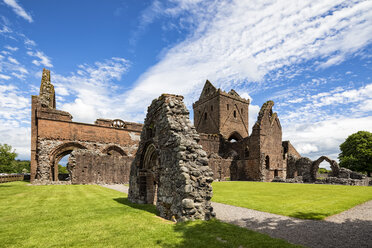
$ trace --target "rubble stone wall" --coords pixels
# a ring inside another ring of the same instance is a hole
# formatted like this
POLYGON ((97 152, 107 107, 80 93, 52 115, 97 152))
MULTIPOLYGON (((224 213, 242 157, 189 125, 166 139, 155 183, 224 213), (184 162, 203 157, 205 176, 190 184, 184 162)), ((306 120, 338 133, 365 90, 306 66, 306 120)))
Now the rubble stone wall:
POLYGON ((44 69, 41 82, 40 93, 36 96, 32 96, 31 119, 31 183, 54 184, 58 181, 58 162, 65 156, 79 150, 88 150, 92 155, 86 157, 91 157, 96 156, 96 161, 88 164, 90 165, 89 172, 97 168, 96 174, 88 174, 79 167, 88 165, 81 159, 76 160, 80 163, 75 165, 76 170, 72 171, 73 183, 98 182, 106 183, 117 181, 128 181, 129 173, 128 169, 123 169, 129 162, 133 158, 138 146, 142 124, 127 122, 118 119, 114 120, 98 119, 95 124, 73 122, 70 113, 56 109, 54 86, 50 82, 50 71, 44 69), (114 152, 118 152, 122 158, 119 159, 110 157, 114 152), (97 175, 101 173, 100 177, 93 175, 97 175), (83 178, 84 174, 88 178, 83 178), (103 167, 99 168, 100 163, 103 167), (123 179, 118 180, 119 176, 123 179))
POLYGON ((130 166, 133 160, 133 157, 124 156, 118 153, 110 154, 102 154, 86 150, 76 150, 71 153, 68 164, 69 169, 71 172, 71 184, 120 184, 129 183, 130 166))
POLYGON ((138 203, 142 203, 155 204, 160 216, 167 219, 175 219, 179 221, 198 219, 208 220, 215 215, 212 208, 210 200, 212 196, 212 189, 211 184, 213 180, 213 173, 208 166, 208 159, 206 153, 198 143, 199 136, 189 119, 189 113, 184 104, 182 96, 171 95, 163 94, 149 106, 143 129, 141 134, 141 138, 136 155, 131 167, 129 192, 128 197, 131 202, 138 203))
POLYGON ((304 157, 297 159, 296 157, 290 156, 289 158, 287 179, 281 181, 286 182, 295 182, 297 183, 301 181, 309 183, 326 184, 334 184, 351 185, 368 186, 370 183, 370 179, 364 175, 360 173, 344 168, 339 167, 337 162, 325 156, 321 156, 318 160, 313 161, 308 158, 304 157), (327 178, 321 179, 317 179, 316 177, 319 166, 319 164, 324 161, 327 161, 331 166, 332 172, 327 178))
POLYGON ((44 139, 38 141, 38 165, 35 178, 33 183, 40 183, 45 184, 52 181, 57 181, 58 171, 56 166, 61 158, 66 155, 70 154, 70 159, 74 153, 75 160, 69 160, 69 164, 73 162, 75 169, 70 171, 72 182, 74 184, 97 183, 129 183, 129 165, 133 159, 138 145, 125 146, 121 146, 114 143, 106 143, 75 141, 65 141, 50 139, 44 139), (88 167, 88 169, 83 169, 88 167))

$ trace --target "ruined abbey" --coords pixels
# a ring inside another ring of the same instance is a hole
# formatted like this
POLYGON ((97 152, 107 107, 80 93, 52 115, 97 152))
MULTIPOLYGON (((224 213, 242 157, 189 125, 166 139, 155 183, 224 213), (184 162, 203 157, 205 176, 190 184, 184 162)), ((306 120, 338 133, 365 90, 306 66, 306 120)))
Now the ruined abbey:
POLYGON ((56 109, 55 93, 50 77, 50 71, 43 69, 39 96, 32 96, 31 139, 31 182, 44 184, 63 183, 58 171, 58 163, 65 156, 70 154, 67 168, 69 172, 68 183, 78 184, 97 183, 130 183, 131 187, 129 198, 136 202, 149 203, 161 198, 164 216, 169 216, 174 201, 183 202, 175 205, 186 206, 187 210, 177 209, 179 215, 187 216, 192 211, 204 210, 199 213, 200 217, 208 219, 214 213, 208 210, 211 193, 210 183, 214 180, 243 180, 262 181, 335 183, 357 185, 368 185, 368 180, 363 175, 339 167, 337 162, 326 157, 322 157, 315 161, 302 157, 289 141, 282 141, 282 130, 278 116, 273 110, 274 102, 268 101, 263 104, 250 135, 248 119, 250 101, 241 97, 233 90, 226 92, 216 88, 207 80, 198 101, 193 104, 194 116, 194 125, 188 120, 189 113, 182 101, 183 97, 165 94, 154 100, 148 111, 144 124, 134 123, 119 120, 97 119, 94 124, 73 122, 71 114, 56 109), (322 160, 331 163, 332 176, 322 182, 315 177, 322 160), (201 200, 198 208, 186 200, 190 194, 201 200), (169 189, 181 187, 181 197, 169 197, 172 193, 169 189))

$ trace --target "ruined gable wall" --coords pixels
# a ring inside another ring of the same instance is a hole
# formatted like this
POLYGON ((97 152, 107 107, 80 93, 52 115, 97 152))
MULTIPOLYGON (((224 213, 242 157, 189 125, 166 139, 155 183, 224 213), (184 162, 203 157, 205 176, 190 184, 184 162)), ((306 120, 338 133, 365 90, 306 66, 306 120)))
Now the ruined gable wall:
POLYGON ((260 180, 265 181, 271 181, 275 175, 275 170, 279 177, 286 178, 286 164, 283 158, 282 137, 282 132, 279 120, 276 113, 272 113, 272 108, 274 104, 272 101, 268 101, 262 106, 250 137, 249 142, 250 153, 252 157, 251 158, 255 160, 255 165, 260 171, 260 180), (267 169, 266 162, 269 161, 269 169, 267 169))
POLYGON ((269 116, 265 116, 262 123, 261 136, 261 152, 265 154, 265 160, 267 155, 269 157, 270 169, 266 171, 266 181, 271 181, 274 177, 274 171, 278 169, 278 176, 284 178, 286 177, 283 166, 282 138, 282 133, 280 125, 277 120, 270 120, 269 116))
POLYGON ((163 94, 149 106, 135 159, 132 164, 130 175, 130 184, 128 197, 131 202, 140 203, 155 203, 161 217, 169 219, 173 217, 179 221, 198 219, 203 219, 207 220, 214 215, 210 200, 212 196, 212 189, 211 185, 213 173, 208 166, 207 154, 197 142, 199 141, 199 136, 188 117, 189 113, 182 101, 184 97, 173 95, 163 94))
POLYGON ((298 158, 302 157, 301 156, 299 153, 291 143, 290 141, 283 141, 282 144, 284 151, 283 149, 284 155, 288 156, 286 157, 291 156, 298 158))

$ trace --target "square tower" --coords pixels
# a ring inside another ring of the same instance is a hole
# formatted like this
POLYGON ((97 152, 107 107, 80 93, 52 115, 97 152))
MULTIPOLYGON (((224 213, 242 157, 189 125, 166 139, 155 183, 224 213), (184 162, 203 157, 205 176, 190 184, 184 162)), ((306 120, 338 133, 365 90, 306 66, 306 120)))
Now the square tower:
POLYGON ((228 93, 216 88, 207 80, 198 101, 193 104, 194 116, 194 125, 199 133, 215 134, 219 134, 227 140, 239 140, 249 136, 248 121, 249 116, 248 113, 250 101, 239 96, 234 90, 230 90, 228 93))

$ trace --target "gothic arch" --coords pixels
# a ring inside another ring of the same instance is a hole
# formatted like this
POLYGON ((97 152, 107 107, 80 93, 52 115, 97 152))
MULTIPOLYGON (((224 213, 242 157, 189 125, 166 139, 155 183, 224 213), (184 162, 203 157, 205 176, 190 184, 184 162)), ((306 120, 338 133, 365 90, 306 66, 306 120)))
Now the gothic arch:
POLYGON ((143 177, 146 177, 141 180, 141 181, 144 185, 140 186, 147 191, 143 192, 145 200, 147 204, 152 204, 156 205, 157 201, 158 190, 159 178, 159 174, 158 169, 160 162, 159 163, 159 158, 157 150, 154 144, 149 144, 151 145, 148 145, 144 154, 143 161, 143 165, 144 173, 143 177))
POLYGON ((58 180, 58 164, 61 159, 65 156, 69 154, 75 149, 87 149, 85 146, 77 142, 68 142, 60 145, 53 149, 49 156, 50 160, 50 167, 51 169, 50 178, 53 182, 58 180))
POLYGON ((108 146, 103 149, 102 149, 101 153, 111 155, 112 153, 112 151, 114 151, 118 153, 122 156, 127 156, 127 155, 124 150, 120 147, 116 145, 110 145, 108 146))
POLYGON ((239 141, 243 139, 243 138, 240 134, 239 132, 235 131, 233 132, 229 135, 228 141, 234 140, 239 141))

